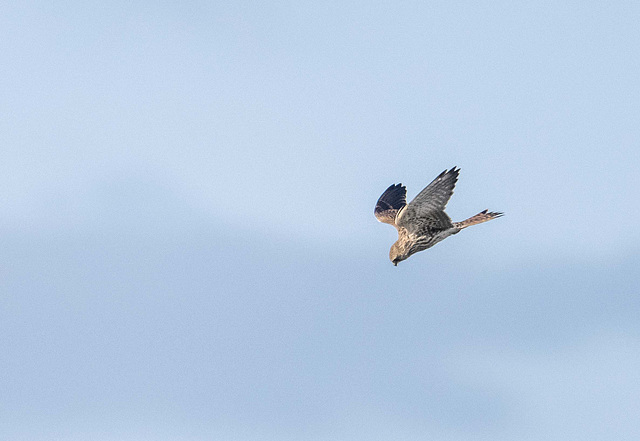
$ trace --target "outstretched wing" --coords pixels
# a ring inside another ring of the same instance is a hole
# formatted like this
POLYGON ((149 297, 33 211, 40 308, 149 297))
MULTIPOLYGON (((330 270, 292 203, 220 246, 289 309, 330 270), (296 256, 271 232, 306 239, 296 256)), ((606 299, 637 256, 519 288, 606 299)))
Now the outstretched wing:
POLYGON ((451 219, 444 213, 444 209, 452 194, 459 175, 459 170, 455 167, 450 170, 445 170, 426 187, 400 212, 396 221, 398 225, 406 228, 411 232, 427 226, 435 228, 451 228, 451 219))
POLYGON ((387 188, 383 194, 382 194, 377 202, 374 212, 376 218, 381 222, 390 224, 396 226, 396 222, 395 221, 397 213, 406 205, 406 188, 401 184, 394 184, 387 188))

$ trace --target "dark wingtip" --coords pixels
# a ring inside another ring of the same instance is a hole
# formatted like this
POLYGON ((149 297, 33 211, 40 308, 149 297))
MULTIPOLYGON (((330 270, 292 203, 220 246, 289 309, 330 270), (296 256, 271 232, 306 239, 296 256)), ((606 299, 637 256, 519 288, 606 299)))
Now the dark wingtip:
POLYGON ((387 188, 377 201, 374 213, 378 214, 390 209, 399 209, 406 204, 406 188, 400 183, 398 184, 393 184, 387 188))
POLYGON ((393 184, 388 187, 383 194, 389 192, 393 190, 401 189, 405 189, 405 188, 402 183, 397 183, 399 184, 393 184))
POLYGON ((440 179, 447 175, 452 175, 454 179, 454 181, 457 181, 459 174, 460 170, 457 166, 453 166, 452 168, 448 170, 446 169, 437 176, 435 180, 440 179))

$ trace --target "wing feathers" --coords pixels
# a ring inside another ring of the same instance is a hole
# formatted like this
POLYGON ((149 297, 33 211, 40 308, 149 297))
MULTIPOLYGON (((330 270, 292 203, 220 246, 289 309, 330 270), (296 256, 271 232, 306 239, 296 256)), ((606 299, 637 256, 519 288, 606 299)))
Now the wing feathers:
POLYGON ((406 228, 410 231, 418 229, 417 223, 421 219, 426 219, 437 224, 441 224, 444 227, 450 227, 451 220, 446 221, 444 217, 439 214, 443 211, 452 194, 459 175, 459 168, 453 167, 452 169, 444 171, 439 175, 411 201, 398 217, 396 221, 398 225, 406 228))
POLYGON ((406 205, 406 188, 401 184, 394 184, 387 188, 388 189, 382 194, 377 202, 374 212, 376 218, 381 222, 387 223, 395 226, 395 219, 399 210, 406 205))
POLYGON ((445 207, 452 194, 458 178, 460 169, 453 167, 450 171, 445 170, 417 195, 410 203, 416 206, 420 206, 425 208, 429 207, 435 210, 444 210, 445 207))

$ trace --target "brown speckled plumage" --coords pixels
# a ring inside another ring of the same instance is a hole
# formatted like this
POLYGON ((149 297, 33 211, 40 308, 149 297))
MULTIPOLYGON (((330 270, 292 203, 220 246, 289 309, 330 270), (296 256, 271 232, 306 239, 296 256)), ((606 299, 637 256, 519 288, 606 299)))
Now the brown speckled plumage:
POLYGON ((460 222, 452 222, 444 210, 452 194, 460 171, 455 167, 449 170, 445 170, 426 187, 407 205, 406 200, 406 188, 401 184, 391 185, 382 195, 377 202, 374 213, 379 221, 393 225, 398 231, 398 239, 391 247, 389 257, 394 265, 401 261, 406 259, 413 254, 431 247, 437 243, 469 226, 485 222, 503 215, 503 213, 484 211, 470 218, 460 222))

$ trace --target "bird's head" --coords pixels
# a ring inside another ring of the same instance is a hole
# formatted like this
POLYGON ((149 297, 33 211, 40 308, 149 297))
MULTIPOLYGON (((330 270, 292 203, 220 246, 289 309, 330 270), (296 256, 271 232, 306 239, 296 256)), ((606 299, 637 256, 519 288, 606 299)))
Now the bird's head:
POLYGON ((391 247, 389 254, 389 258, 390 260, 393 264, 395 267, 401 261, 405 260, 408 256, 400 247, 396 241, 391 247))

